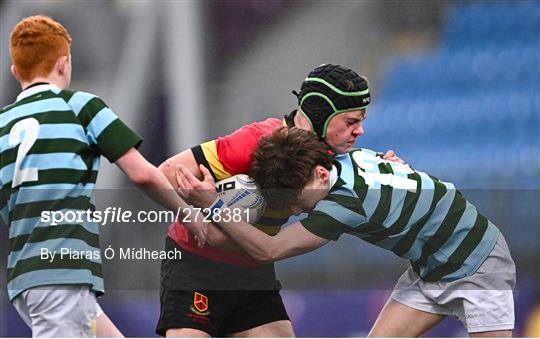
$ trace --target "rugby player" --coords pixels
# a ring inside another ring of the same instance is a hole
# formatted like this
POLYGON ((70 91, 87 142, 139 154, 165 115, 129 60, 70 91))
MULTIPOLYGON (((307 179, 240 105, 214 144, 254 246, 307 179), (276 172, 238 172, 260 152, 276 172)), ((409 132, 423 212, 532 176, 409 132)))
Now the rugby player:
MULTIPOLYGON (((194 237, 190 236, 182 224, 178 222, 170 226, 165 246, 168 251, 177 248, 183 252, 182 260, 163 260, 161 272, 161 313, 156 332, 161 335, 171 337, 237 336, 260 337, 292 337, 294 333, 279 292, 281 286, 275 275, 273 264, 261 265, 212 224, 208 226, 208 247, 198 248, 194 237)), ((198 178, 204 178, 200 168, 208 168, 209 174, 216 181, 238 174, 248 172, 251 164, 251 155, 260 139, 281 127, 297 127, 315 132, 334 154, 346 153, 363 133, 362 122, 366 116, 366 106, 371 102, 367 80, 345 66, 326 64, 315 68, 303 82, 298 97, 299 107, 283 119, 271 118, 244 126, 231 134, 199 145, 170 158, 159 167, 177 189, 176 166, 182 164, 198 178)), ((268 209, 255 227, 274 236, 291 215, 290 209, 283 211, 268 209)), ((393 161, 401 161, 391 150, 384 156, 393 161)), ((197 203, 186 191, 185 200, 197 203)))
MULTIPOLYGON (((99 225, 93 221, 63 223, 55 225, 39 218, 42 211, 59 211, 84 212, 93 209, 93 191, 97 178, 101 154, 117 165, 129 178, 154 200, 172 210, 189 208, 173 190, 165 176, 136 150, 143 140, 122 122, 100 98, 90 93, 67 90, 70 84, 72 72, 70 48, 71 38, 64 26, 48 17, 39 15, 22 19, 11 31, 9 51, 13 64, 10 70, 23 89, 15 102, 0 110, 0 140, 1 144, 0 181, 0 216, 9 228, 9 253, 7 267, 7 288, 10 300, 27 325, 31 328, 33 337, 118 337, 122 335, 102 311, 95 297, 104 292, 99 244, 99 225), (83 259, 60 255, 61 250, 67 249, 83 255, 83 259), (55 258, 42 259, 43 249, 59 255, 55 258)), ((206 235, 199 232, 201 239, 206 235)))
MULTIPOLYGON (((268 263, 315 250, 346 233, 390 251, 410 262, 410 266, 398 281, 390 298, 379 315, 370 333, 372 337, 419 337, 449 315, 456 316, 463 323, 471 337, 511 337, 514 326, 514 311, 513 290, 515 283, 515 266, 504 238, 500 231, 455 189, 454 185, 400 163, 386 161, 369 149, 355 149, 331 158, 326 147, 311 133, 294 128, 277 130, 272 136, 263 138, 254 154, 250 174, 255 180, 270 205, 279 208, 290 206, 296 214, 310 212, 306 218, 287 227, 274 236, 270 236, 242 222, 228 222, 224 219, 218 219, 219 225, 239 244, 258 261, 268 263)), ((181 191, 193 189, 203 207, 227 209, 217 198, 212 177, 206 169, 202 169, 204 180, 200 181, 183 167, 179 165, 178 182, 181 191)))

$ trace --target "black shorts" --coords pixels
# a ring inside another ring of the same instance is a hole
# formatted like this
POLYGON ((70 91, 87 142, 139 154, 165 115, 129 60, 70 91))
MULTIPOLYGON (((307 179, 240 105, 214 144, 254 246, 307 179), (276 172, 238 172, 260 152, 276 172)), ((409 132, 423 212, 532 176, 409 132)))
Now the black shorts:
POLYGON ((289 320, 279 292, 281 285, 276 279, 274 265, 265 265, 255 268, 245 268, 216 262, 183 250, 171 239, 167 236, 166 243, 166 252, 176 249, 182 252, 182 260, 172 260, 166 259, 162 261, 160 293, 161 309, 160 318, 155 332, 163 337, 168 329, 181 328, 191 328, 203 331, 214 337, 223 337, 234 333, 244 331, 265 324, 280 320, 289 320))

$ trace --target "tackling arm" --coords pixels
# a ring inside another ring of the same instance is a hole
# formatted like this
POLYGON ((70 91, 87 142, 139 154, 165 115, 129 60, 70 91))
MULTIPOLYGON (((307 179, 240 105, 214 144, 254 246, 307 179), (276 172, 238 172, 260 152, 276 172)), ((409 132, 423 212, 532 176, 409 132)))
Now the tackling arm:
MULTIPOLYGON (((188 149, 168 159, 157 168, 164 174, 175 190, 179 188, 176 178, 176 165, 183 165, 193 175, 197 178, 203 178, 203 175, 199 169, 199 167, 191 149, 188 149)), ((242 248, 226 235, 227 234, 222 231, 212 223, 207 223, 207 242, 212 246, 224 250, 233 251, 237 251, 242 248)), ((182 197, 189 203, 196 205, 199 205, 195 199, 191 194, 195 190, 188 190, 182 197)))
POLYGON ((243 221, 237 222, 224 222, 222 219, 219 223, 222 228, 253 257, 260 262, 267 263, 280 260, 312 251, 328 243, 330 241, 317 236, 305 229, 300 222, 296 222, 280 230, 278 234, 274 236, 270 236, 254 227, 243 221))
MULTIPOLYGON (((136 185, 149 197, 163 206, 173 211, 179 210, 184 211, 191 207, 173 191, 170 183, 160 171, 146 160, 135 148, 130 148, 127 152, 118 159, 115 163, 128 177, 136 185)), ((203 246, 207 236, 207 227, 200 221, 194 221, 187 226, 191 233, 198 236, 198 245, 203 246)))
POLYGON ((132 182, 142 189, 144 193, 154 200, 170 210, 174 211, 178 208, 184 209, 189 207, 184 200, 180 199, 174 192, 169 181, 150 163, 134 148, 131 148, 123 155, 115 163, 126 175, 132 182))
MULTIPOLYGON (((270 236, 244 221, 234 222, 235 221, 226 222, 221 219, 218 223, 236 242, 254 258, 258 261, 263 262, 272 262, 304 253, 314 250, 326 244, 329 240, 317 236, 305 229, 299 221, 283 229, 276 236, 270 236)), ((215 186, 212 177, 209 172, 204 166, 200 166, 201 173, 203 174, 203 181, 196 178, 185 166, 178 165, 176 179, 181 191, 194 190, 193 194, 198 194, 198 200, 202 202, 201 207, 209 207, 217 197, 215 190, 209 189, 215 186)))

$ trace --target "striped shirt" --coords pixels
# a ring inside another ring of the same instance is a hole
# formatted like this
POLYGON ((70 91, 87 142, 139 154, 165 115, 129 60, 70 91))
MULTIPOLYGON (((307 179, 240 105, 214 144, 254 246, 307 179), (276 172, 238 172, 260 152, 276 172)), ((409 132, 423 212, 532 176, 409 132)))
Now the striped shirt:
POLYGON ((409 260, 416 273, 425 281, 450 281, 472 275, 488 256, 497 241, 500 231, 455 189, 453 184, 440 181, 436 178, 425 173, 413 170, 410 166, 383 160, 370 150, 357 149, 345 154, 336 156, 334 161, 339 177, 326 197, 317 203, 313 211, 301 222, 306 229, 318 236, 332 240, 337 240, 341 234, 346 233, 353 235, 377 246, 391 251, 401 257, 409 260))
POLYGON ((45 285, 60 284, 88 284, 98 293, 104 293, 99 242, 99 226, 93 222, 80 222, 80 218, 73 222, 63 221, 54 225, 50 217, 46 218, 43 213, 57 211, 72 215, 94 209, 93 192, 97 177, 101 154, 114 163, 132 147, 138 147, 142 139, 122 123, 100 98, 85 92, 62 90, 53 85, 46 84, 29 88, 19 95, 16 102, 2 109, 0 113, 0 184, 2 191, 0 198, 0 217, 9 227, 9 252, 7 266, 7 287, 10 300, 28 288, 45 285), (56 253, 54 258, 41 256, 45 253, 56 253))

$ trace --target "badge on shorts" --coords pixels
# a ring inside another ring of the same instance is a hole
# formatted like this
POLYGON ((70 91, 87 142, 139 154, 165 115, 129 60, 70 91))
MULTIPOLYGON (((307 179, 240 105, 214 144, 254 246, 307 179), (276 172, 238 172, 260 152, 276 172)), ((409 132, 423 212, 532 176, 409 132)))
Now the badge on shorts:
POLYGON ((198 292, 194 292, 194 300, 193 304, 190 309, 195 313, 199 315, 203 315, 205 316, 209 314, 210 313, 208 309, 209 308, 208 301, 208 297, 198 292))

